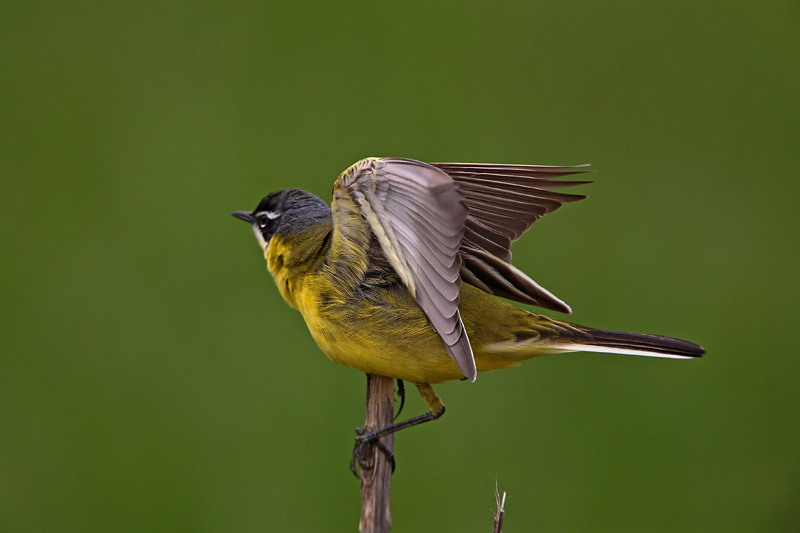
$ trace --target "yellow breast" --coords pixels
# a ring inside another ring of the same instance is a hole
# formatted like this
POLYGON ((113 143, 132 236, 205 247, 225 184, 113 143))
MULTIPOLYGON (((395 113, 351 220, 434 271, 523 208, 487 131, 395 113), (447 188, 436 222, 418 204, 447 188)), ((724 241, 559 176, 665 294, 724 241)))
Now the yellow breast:
MULTIPOLYGON (((368 373, 391 377, 417 383, 434 383, 463 378, 462 374, 409 292, 398 285, 348 293, 341 290, 336 278, 318 264, 313 268, 302 267, 290 261, 293 248, 286 241, 273 237, 265 254, 271 271, 284 299, 301 312, 312 336, 322 352, 334 362, 368 373)), ((460 311, 474 351, 478 370, 484 371, 513 366, 522 360, 549 352, 542 347, 514 345, 515 333, 523 329, 530 330, 532 317, 537 316, 506 303, 469 285, 462 286, 460 311), (499 350, 495 347, 508 343, 507 349, 499 350)))

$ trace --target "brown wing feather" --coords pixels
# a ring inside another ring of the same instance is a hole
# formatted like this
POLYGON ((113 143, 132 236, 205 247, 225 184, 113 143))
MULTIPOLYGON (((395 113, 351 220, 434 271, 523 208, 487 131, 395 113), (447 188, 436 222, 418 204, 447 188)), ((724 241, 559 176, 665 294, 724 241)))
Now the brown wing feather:
POLYGON ((586 172, 587 165, 575 166, 545 166, 459 163, 432 163, 452 176, 464 196, 469 212, 466 222, 461 254, 464 259, 461 271, 463 279, 487 292, 514 300, 564 312, 570 312, 569 306, 544 289, 522 272, 511 266, 511 244, 527 231, 533 223, 541 217, 556 210, 565 203, 585 199, 584 195, 555 192, 554 189, 589 183, 589 181, 561 181, 553 179, 586 172))

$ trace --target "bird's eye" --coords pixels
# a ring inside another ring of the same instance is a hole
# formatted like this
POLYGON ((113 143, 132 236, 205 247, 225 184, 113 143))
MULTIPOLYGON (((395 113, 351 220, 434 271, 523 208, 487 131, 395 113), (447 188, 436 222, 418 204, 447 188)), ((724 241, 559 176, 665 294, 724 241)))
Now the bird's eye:
POLYGON ((269 223, 271 219, 265 214, 261 214, 256 217, 257 222, 261 228, 266 227, 269 223))

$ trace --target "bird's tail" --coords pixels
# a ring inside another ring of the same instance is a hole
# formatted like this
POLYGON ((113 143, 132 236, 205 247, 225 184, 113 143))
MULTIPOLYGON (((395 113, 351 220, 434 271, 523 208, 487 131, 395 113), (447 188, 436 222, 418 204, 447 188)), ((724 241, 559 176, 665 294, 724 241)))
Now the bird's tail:
POLYGON ((653 335, 611 331, 582 327, 581 331, 587 335, 581 338, 558 343, 550 346, 552 348, 565 351, 583 351, 669 358, 686 359, 700 357, 705 353, 704 348, 691 342, 675 338, 653 335))

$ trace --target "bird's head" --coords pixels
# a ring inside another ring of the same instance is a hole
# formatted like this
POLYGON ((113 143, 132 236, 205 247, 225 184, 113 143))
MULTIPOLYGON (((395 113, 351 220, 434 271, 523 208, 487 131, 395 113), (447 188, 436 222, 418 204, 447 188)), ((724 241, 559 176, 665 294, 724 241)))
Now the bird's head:
POLYGON ((251 224, 254 232, 262 248, 266 250, 271 239, 276 235, 290 235, 300 233, 312 226, 325 221, 329 221, 331 216, 330 208, 320 198, 309 192, 299 189, 290 188, 273 192, 264 197, 253 212, 243 211, 232 212, 232 215, 251 224))

